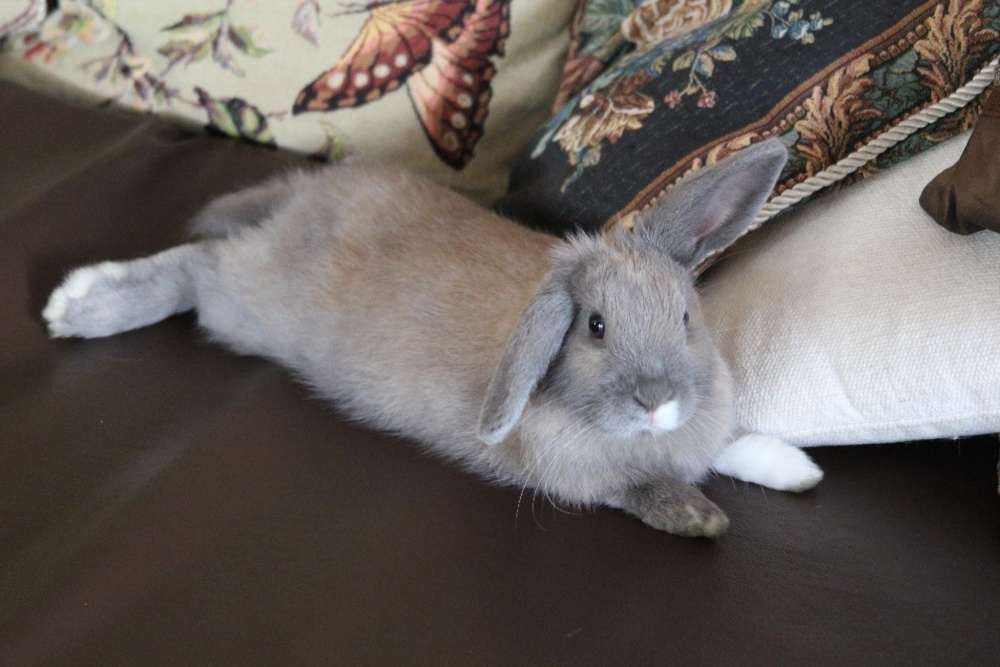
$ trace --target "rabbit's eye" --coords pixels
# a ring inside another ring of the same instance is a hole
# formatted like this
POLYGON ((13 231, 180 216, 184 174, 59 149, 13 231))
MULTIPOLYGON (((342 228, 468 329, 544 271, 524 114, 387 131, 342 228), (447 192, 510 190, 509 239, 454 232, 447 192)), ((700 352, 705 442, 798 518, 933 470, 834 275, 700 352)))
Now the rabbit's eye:
POLYGON ((597 313, 594 313, 590 316, 588 325, 590 331, 595 338, 599 339, 603 339, 605 330, 605 324, 601 315, 597 313))
POLYGON ((684 325, 688 325, 689 321, 689 315, 688 311, 685 311, 683 315, 683 321, 684 325))

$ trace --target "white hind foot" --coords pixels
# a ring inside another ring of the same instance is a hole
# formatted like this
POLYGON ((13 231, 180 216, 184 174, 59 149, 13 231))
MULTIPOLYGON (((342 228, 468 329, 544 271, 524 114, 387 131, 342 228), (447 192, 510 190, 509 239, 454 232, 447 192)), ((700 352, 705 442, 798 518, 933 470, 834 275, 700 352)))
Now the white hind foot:
POLYGON ((738 439, 724 449, 713 465, 714 470, 724 475, 777 490, 793 492, 802 492, 814 487, 823 479, 823 471, 800 449, 790 445, 776 437, 759 434, 748 434, 738 439))
POLYGON ((148 325, 194 307, 194 288, 189 269, 192 256, 198 251, 195 245, 185 245, 170 249, 153 256, 127 262, 108 262, 82 267, 70 272, 60 287, 53 292, 42 314, 52 337, 75 337, 91 338, 107 336, 148 325))
MULTIPOLYGON (((103 263, 79 268, 68 274, 61 286, 54 291, 42 313, 52 337, 94 337, 108 334, 94 332, 93 320, 98 313, 94 313, 92 291, 99 300, 102 295, 116 290, 120 281, 127 276, 128 271, 124 263, 105 262, 103 263)), ((108 304, 102 303, 102 308, 107 308, 108 304)), ((104 320, 111 313, 104 313, 104 320)))

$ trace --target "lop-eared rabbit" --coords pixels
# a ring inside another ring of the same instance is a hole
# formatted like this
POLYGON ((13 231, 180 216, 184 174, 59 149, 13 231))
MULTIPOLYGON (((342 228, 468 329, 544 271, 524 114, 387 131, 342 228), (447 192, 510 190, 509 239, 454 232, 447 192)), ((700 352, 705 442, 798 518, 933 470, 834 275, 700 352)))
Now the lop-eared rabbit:
POLYGON ((280 363, 351 418, 412 438, 432 451, 490 479, 536 489, 556 501, 577 506, 603 504, 623 509, 655 528, 682 535, 715 537, 728 527, 726 515, 694 486, 713 471, 781 490, 800 491, 817 485, 823 473, 803 452, 775 438, 754 434, 734 438, 734 384, 705 324, 691 275, 692 267, 742 234, 770 193, 788 155, 778 140, 767 140, 683 179, 653 207, 606 231, 561 239, 522 227, 416 175, 390 167, 357 163, 287 173, 257 186, 215 199, 193 220, 191 241, 143 259, 95 264, 71 271, 42 312, 53 337, 102 337, 148 325, 194 308, 200 325, 213 340, 241 354, 258 355, 280 363))

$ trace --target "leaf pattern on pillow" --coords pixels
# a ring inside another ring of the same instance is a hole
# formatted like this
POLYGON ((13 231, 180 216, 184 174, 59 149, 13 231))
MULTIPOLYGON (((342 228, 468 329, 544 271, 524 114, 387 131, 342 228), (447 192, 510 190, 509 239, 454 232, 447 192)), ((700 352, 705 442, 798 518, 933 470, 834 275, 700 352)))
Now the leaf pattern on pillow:
POLYGON ((799 137, 796 147, 798 153, 805 161, 805 173, 810 176, 814 175, 853 151, 855 146, 865 138, 863 132, 872 122, 884 119, 884 113, 876 109, 868 96, 875 86, 870 76, 872 56, 864 55, 832 74, 827 84, 813 88, 811 96, 801 104, 805 112, 805 117, 793 126, 799 137))
POLYGON ((334 160, 352 153, 370 160, 395 161, 488 206, 505 193, 517 151, 548 118, 567 44, 568 28, 579 0, 233 0, 0 0, 0 77, 85 106, 113 105, 162 116, 194 129, 207 126, 245 140, 288 149, 317 159, 334 160), (314 82, 334 87, 339 71, 349 69, 358 96, 352 105, 347 85, 329 95, 305 93, 300 113, 295 113, 297 96, 314 82), (377 23, 388 38, 378 46, 390 47, 406 40, 424 55, 395 49, 388 60, 383 48, 352 50, 355 41, 370 46, 368 23, 377 23), (365 63, 355 59, 374 54, 382 58, 365 63), (370 77, 369 85, 356 85, 360 74, 370 77))
MULTIPOLYGON (((566 67, 562 95, 568 98, 530 143, 511 176, 511 193, 500 203, 501 211, 559 235, 577 227, 593 232, 650 206, 679 179, 753 142, 778 137, 790 155, 774 194, 779 194, 826 170, 964 85, 1000 54, 1000 0, 895 0, 890 4, 859 0, 685 0, 587 0, 574 22, 577 36, 566 67), (573 96, 568 95, 596 70, 595 63, 607 64, 573 96), (690 17, 676 20, 668 12, 691 9, 690 17), (662 16, 669 25, 661 31, 655 21, 662 16), (642 27, 621 27, 641 19, 642 27), (647 99, 645 107, 629 102, 647 99)), ((910 134, 860 167, 855 161, 834 171, 837 176, 852 172, 841 184, 851 183, 917 153, 971 126, 979 105, 971 103, 910 134)))
POLYGON ((914 50, 923 63, 916 70, 924 87, 935 92, 931 100, 936 101, 950 94, 962 85, 969 63, 978 60, 986 49, 1000 38, 1000 33, 988 27, 982 15, 983 3, 966 0, 949 0, 948 5, 940 4, 926 23, 927 33, 925 37, 914 44, 914 50))
POLYGON ((240 77, 247 75, 238 62, 237 54, 259 59, 272 52, 271 40, 262 26, 250 26, 237 24, 230 18, 234 0, 226 0, 225 7, 215 12, 188 14, 175 23, 161 29, 170 36, 168 42, 157 49, 169 62, 160 76, 165 76, 175 65, 182 64, 186 66, 209 58, 221 67, 240 77))
MULTIPOLYGON (((694 97, 696 108, 710 110, 721 102, 719 92, 710 85, 717 67, 737 62, 739 43, 752 37, 767 26, 772 40, 794 40, 805 46, 815 43, 816 33, 833 22, 819 11, 806 11, 809 0, 746 0, 735 8, 732 0, 642 0, 637 6, 627 0, 597 0, 586 7, 579 29, 596 31, 583 38, 582 46, 570 58, 565 69, 573 86, 582 85, 587 72, 594 71, 595 54, 615 59, 614 68, 599 75, 583 88, 575 103, 567 103, 556 113, 556 122, 562 127, 545 135, 535 148, 533 156, 540 155, 550 141, 555 140, 567 153, 568 162, 577 169, 563 184, 562 191, 579 178, 583 168, 598 165, 603 141, 620 139, 623 130, 639 130, 643 126, 636 117, 623 124, 627 112, 611 113, 584 105, 589 100, 614 100, 622 81, 630 81, 641 74, 646 82, 655 79, 668 80, 677 85, 662 96, 651 97, 649 93, 635 90, 632 95, 642 95, 651 101, 641 116, 652 114, 658 104, 670 110, 679 109, 689 97, 694 97), (595 113, 602 113, 615 128, 606 132, 593 131, 595 113), (609 45, 590 48, 596 36, 603 36, 609 45), (578 129, 589 128, 584 141, 578 129), (567 135, 578 135, 568 142, 567 135)), ((560 100, 572 92, 565 86, 560 90, 560 100)))
POLYGON ((299 35, 311 43, 315 46, 319 47, 319 20, 321 9, 318 0, 302 0, 295 10, 292 21, 293 30, 299 35))
POLYGON ((26 32, 44 20, 46 9, 46 0, 23 0, 23 5, 13 14, 4 14, 0 26, 0 53, 8 49, 10 45, 20 33, 26 32))
POLYGON ((562 193, 580 176, 584 168, 597 164, 600 160, 601 145, 606 141, 613 145, 629 130, 641 129, 643 119, 655 109, 653 98, 637 90, 649 79, 649 75, 641 71, 631 76, 620 79, 607 89, 600 89, 584 97, 579 104, 580 113, 571 116, 555 135, 554 140, 567 152, 570 164, 576 167, 576 171, 561 186, 562 193))
POLYGON ((275 139, 268 122, 268 117, 283 118, 284 112, 266 114, 239 97, 215 98, 201 87, 196 87, 195 92, 198 97, 198 103, 204 110, 208 118, 208 128, 212 131, 231 137, 244 139, 272 147, 276 147, 275 139))
POLYGON ((652 47, 666 40, 675 40, 704 26, 726 15, 732 10, 733 0, 643 0, 643 2, 622 21, 620 29, 626 40, 641 48, 652 47))
MULTIPOLYGON (((283 121, 290 115, 308 111, 325 113, 373 102, 405 84, 421 127, 441 161, 457 170, 467 166, 484 131, 496 68, 495 58, 503 55, 510 28, 510 0, 370 0, 363 4, 337 4, 342 11, 323 10, 327 0, 302 0, 289 9, 289 22, 282 28, 315 46, 320 46, 320 21, 366 15, 366 21, 335 67, 304 87, 285 109, 266 110, 246 97, 204 85, 174 84, 179 69, 214 67, 237 78, 247 78, 247 62, 269 58, 277 50, 269 30, 245 19, 254 0, 201 0, 194 11, 178 9, 176 19, 159 28, 161 40, 144 51, 118 18, 118 0, 61 0, 36 29, 23 37, 23 58, 52 66, 79 43, 109 46, 106 53, 83 63, 79 68, 95 82, 113 91, 102 104, 120 103, 145 113, 183 107, 202 111, 209 130, 269 146, 277 145, 271 121, 283 121), (332 85, 339 79, 346 83, 340 91, 332 85), (354 85, 357 95, 346 90, 354 85)), ((319 141, 309 154, 327 159, 342 157, 351 145, 328 121, 313 120, 319 141)), ((45 12, 45 0, 28 0, 24 15, 4 26, 0 44, 6 44, 34 18, 45 12)))

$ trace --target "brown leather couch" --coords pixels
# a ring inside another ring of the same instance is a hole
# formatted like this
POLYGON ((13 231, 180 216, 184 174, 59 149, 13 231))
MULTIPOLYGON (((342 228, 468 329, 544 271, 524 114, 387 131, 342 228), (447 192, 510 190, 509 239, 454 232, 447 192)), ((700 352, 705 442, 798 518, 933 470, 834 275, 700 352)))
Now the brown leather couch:
POLYGON ((496 488, 419 453, 410 444, 345 422, 268 362, 235 356, 203 341, 189 316, 102 341, 48 340, 38 312, 66 269, 82 263, 142 255, 178 242, 186 219, 212 195, 244 185, 295 160, 285 154, 182 131, 151 119, 71 108, 0 83, 0 552, 0 664, 737 664, 1000 664, 1000 503, 996 497, 997 438, 812 450, 827 477, 816 491, 794 497, 718 477, 705 490, 732 518, 731 531, 717 542, 670 537, 610 509, 570 514, 515 488, 496 488))

